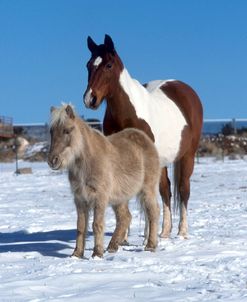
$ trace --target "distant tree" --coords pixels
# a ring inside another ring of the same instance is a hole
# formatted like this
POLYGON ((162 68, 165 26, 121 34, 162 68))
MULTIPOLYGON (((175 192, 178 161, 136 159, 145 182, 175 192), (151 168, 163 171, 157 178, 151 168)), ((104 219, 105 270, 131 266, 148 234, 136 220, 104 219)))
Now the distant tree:
POLYGON ((221 130, 221 133, 224 135, 230 135, 234 134, 234 129, 232 125, 233 124, 229 122, 229 123, 224 124, 221 130))
POLYGON ((237 133, 241 135, 242 134, 247 133, 247 127, 243 127, 239 129, 238 128, 237 133))

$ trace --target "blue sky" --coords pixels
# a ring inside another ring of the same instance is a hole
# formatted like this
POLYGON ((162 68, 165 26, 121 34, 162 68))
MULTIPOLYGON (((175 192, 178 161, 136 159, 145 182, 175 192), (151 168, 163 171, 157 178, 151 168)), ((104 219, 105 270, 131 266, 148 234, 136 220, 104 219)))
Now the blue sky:
POLYGON ((172 0, 152 0, 147 1, 129 0, 97 0, 91 1, 75 0, 0 0, 0 115, 12 116, 15 123, 49 122, 49 110, 51 105, 58 105, 63 101, 73 103, 80 114, 87 118, 95 117, 102 120, 104 113, 104 105, 96 111, 86 110, 82 102, 82 97, 87 84, 87 73, 85 65, 90 55, 85 41, 90 34, 98 44, 102 42, 106 32, 112 37, 118 52, 130 74, 141 82, 157 79, 179 79, 191 85, 198 93, 203 103, 205 118, 247 118, 247 0, 172 0))

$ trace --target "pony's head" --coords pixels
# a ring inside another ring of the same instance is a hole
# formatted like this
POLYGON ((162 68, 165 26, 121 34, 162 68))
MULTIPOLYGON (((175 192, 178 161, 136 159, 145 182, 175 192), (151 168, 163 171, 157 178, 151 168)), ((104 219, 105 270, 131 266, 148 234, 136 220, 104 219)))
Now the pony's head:
POLYGON ((93 41, 91 37, 88 37, 87 41, 88 47, 91 53, 91 57, 87 64, 88 74, 88 85, 86 90, 84 94, 84 102, 87 108, 96 109, 100 105, 104 98, 107 98, 111 96, 111 92, 114 87, 117 83, 121 72, 123 68, 123 65, 114 47, 114 43, 109 35, 105 35, 104 44, 98 45, 93 41))
POLYGON ((51 140, 50 149, 48 155, 48 163, 51 168, 57 170, 67 168, 72 164, 82 148, 82 141, 79 126, 77 125, 75 112, 72 106, 64 104, 59 108, 51 107, 51 113, 50 130, 51 140))

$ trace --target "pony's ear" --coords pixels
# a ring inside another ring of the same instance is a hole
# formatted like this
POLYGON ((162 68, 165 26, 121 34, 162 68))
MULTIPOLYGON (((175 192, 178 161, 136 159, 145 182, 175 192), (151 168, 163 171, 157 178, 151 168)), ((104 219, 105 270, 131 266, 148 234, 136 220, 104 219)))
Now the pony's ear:
POLYGON ((53 106, 51 106, 50 109, 50 113, 54 113, 53 112, 56 108, 53 106))
POLYGON ((114 44, 110 36, 106 34, 105 33, 104 45, 107 47, 108 51, 109 51, 114 53, 115 47, 114 49, 114 44))
POLYGON ((92 53, 96 50, 98 46, 93 40, 90 36, 88 36, 87 41, 88 48, 91 52, 92 53))
POLYGON ((70 117, 68 118, 74 119, 75 117, 74 112, 71 106, 69 105, 67 105, 66 110, 65 108, 67 115, 70 117))

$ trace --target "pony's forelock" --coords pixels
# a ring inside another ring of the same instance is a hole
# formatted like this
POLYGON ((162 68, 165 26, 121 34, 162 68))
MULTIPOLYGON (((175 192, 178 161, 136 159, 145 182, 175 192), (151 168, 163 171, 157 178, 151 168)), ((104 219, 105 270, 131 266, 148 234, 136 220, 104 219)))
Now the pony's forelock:
POLYGON ((67 104, 62 102, 62 103, 61 107, 57 108, 53 108, 51 112, 50 122, 50 126, 51 128, 56 124, 58 124, 63 125, 68 117, 66 110, 66 109, 68 105, 72 108, 74 115, 76 115, 74 107, 71 103, 67 104))

